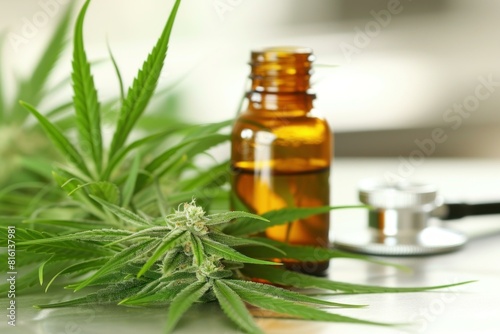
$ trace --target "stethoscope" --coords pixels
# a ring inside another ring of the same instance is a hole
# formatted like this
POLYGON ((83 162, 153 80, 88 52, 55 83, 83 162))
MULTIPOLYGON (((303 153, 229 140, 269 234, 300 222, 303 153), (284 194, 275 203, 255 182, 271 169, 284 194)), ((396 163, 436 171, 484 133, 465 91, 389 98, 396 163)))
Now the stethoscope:
POLYGON ((437 218, 441 220, 451 220, 473 215, 500 214, 500 203, 481 203, 477 204, 457 203, 446 203, 438 193, 438 189, 435 185, 409 182, 391 183, 380 180, 369 179, 361 181, 358 188, 360 201, 369 206, 368 217, 368 229, 344 235, 337 236, 334 240, 334 244, 337 248, 354 252, 376 255, 401 256, 428 255, 450 252, 458 249, 465 245, 468 239, 465 234, 446 227, 431 225, 432 218, 437 218))

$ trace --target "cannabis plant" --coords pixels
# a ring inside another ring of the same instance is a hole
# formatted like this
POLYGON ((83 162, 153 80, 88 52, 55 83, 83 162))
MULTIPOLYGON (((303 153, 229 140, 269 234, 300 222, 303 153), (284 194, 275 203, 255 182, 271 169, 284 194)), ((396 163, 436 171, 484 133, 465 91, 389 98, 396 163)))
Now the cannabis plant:
MULTIPOLYGON (((239 327, 248 333, 262 333, 247 309, 246 304, 299 319, 341 322, 370 325, 392 326, 388 324, 351 318, 332 313, 323 308, 363 307, 323 300, 272 285, 254 282, 258 279, 286 287, 321 289, 354 293, 413 292, 450 286, 395 288, 349 284, 287 271, 269 258, 285 258, 295 261, 323 261, 341 257, 381 263, 375 260, 334 250, 292 245, 256 237, 267 228, 340 208, 327 207, 282 209, 259 216, 244 211, 220 212, 218 203, 228 200, 227 179, 227 163, 223 162, 203 167, 197 166, 197 159, 211 148, 229 140, 224 131, 230 122, 194 126, 165 124, 165 129, 136 140, 130 140, 154 94, 163 66, 180 0, 176 1, 161 35, 121 102, 113 137, 107 144, 103 135, 102 109, 84 46, 83 26, 89 0, 81 10, 76 23, 73 42, 73 69, 71 77, 74 92, 73 105, 77 138, 73 140, 34 106, 26 102, 20 102, 35 118, 64 158, 62 162, 54 164, 52 174, 65 198, 53 200, 51 204, 29 213, 28 217, 3 217, 0 226, 0 242, 4 245, 13 234, 16 244, 16 269, 23 273, 16 285, 18 293, 43 286, 45 290, 62 285, 75 291, 89 291, 85 297, 38 307, 51 308, 101 304, 117 304, 125 306, 168 306, 166 332, 172 332, 183 314, 195 303, 217 302, 224 313, 239 327)), ((9 254, 2 253, 0 261, 4 270, 9 254)))

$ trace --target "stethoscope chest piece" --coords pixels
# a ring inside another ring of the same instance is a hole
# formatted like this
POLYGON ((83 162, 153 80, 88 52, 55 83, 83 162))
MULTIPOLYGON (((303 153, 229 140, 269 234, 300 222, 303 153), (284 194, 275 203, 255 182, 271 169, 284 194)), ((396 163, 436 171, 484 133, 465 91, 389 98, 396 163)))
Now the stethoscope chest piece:
POLYGON ((337 248, 354 252, 376 255, 401 256, 430 255, 454 251, 463 246, 467 241, 467 237, 459 232, 445 228, 430 225, 432 212, 443 203, 437 192, 437 188, 431 185, 412 183, 403 183, 391 184, 377 180, 363 180, 359 185, 359 198, 362 203, 372 206, 368 214, 368 229, 352 232, 348 235, 340 235, 335 237, 334 244, 337 248))

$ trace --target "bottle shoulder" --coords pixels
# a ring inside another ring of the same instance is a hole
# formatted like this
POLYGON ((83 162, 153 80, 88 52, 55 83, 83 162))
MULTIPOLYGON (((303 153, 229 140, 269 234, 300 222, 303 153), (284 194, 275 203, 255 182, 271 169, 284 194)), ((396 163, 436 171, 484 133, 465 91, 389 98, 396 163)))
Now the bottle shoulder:
POLYGON ((276 111, 262 112, 257 112, 245 111, 238 115, 234 124, 239 127, 260 128, 272 128, 290 126, 299 126, 297 125, 315 127, 320 126, 326 128, 330 127, 327 120, 320 114, 312 111, 298 115, 290 115, 289 113, 276 111))
POLYGON ((248 139, 264 132, 271 133, 278 138, 289 138, 300 141, 307 140, 312 140, 316 141, 329 140, 331 136, 331 129, 327 121, 323 118, 315 114, 308 114, 298 117, 269 117, 266 115, 257 115, 250 113, 242 113, 236 120, 233 127, 233 135, 241 136, 248 139))

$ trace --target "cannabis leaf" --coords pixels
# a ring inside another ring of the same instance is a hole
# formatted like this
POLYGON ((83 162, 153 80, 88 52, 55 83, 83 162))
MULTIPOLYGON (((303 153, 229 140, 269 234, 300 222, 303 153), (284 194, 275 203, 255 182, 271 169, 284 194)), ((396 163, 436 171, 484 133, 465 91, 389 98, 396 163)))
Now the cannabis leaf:
POLYGON ((100 112, 100 108, 96 90, 90 68, 90 64, 84 51, 83 32, 83 24, 85 15, 91 0, 88 0, 84 5, 81 11, 76 24, 74 40, 73 69, 72 75, 74 91, 74 104, 80 139, 81 148, 83 152, 90 151, 95 164, 96 176, 100 174, 102 167, 102 142, 100 112))
POLYGON ((129 89, 127 97, 123 103, 119 119, 113 140, 111 144, 110 155, 110 159, 122 147, 138 119, 144 111, 154 93, 159 78, 162 70, 167 51, 171 33, 177 12, 180 5, 180 0, 176 0, 166 25, 160 38, 134 81, 134 85, 129 89))

